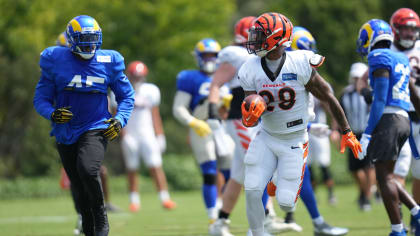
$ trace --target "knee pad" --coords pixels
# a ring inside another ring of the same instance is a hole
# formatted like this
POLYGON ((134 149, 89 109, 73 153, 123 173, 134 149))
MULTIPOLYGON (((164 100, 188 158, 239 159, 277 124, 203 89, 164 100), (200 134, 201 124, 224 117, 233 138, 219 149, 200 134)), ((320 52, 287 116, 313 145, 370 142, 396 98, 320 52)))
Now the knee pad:
POLYGON ((214 185, 216 184, 217 176, 212 174, 203 174, 203 183, 206 185, 214 185))
POLYGON ((281 209, 287 212, 289 212, 293 211, 294 207, 295 207, 296 193, 293 192, 286 189, 278 189, 276 195, 277 200, 279 205, 281 209))
POLYGON ((328 167, 321 167, 322 174, 323 176, 323 180, 324 182, 330 179, 331 179, 331 173, 328 167))

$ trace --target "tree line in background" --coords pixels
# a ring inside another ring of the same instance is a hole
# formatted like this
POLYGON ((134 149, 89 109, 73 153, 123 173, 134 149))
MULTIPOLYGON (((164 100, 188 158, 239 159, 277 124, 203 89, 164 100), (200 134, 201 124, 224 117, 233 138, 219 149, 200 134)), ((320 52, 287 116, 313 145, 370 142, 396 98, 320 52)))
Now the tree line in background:
MULTIPOLYGON (((337 92, 347 84, 347 75, 351 63, 361 60, 355 52, 355 44, 359 28, 363 23, 372 18, 380 18, 388 21, 392 13, 400 7, 409 7, 418 12, 420 8, 420 2, 413 0, 398 1, 386 0, 356 0, 352 1, 340 0, 292 0, 263 0, 259 1, 247 0, 221 0, 205 1, 183 0, 135 0, 113 1, 100 0, 90 1, 5 0, 0 1, 0 177, 35 176, 56 173, 60 163, 55 147, 54 139, 49 136, 50 124, 35 112, 32 103, 35 86, 38 81, 40 73, 38 64, 40 52, 46 47, 54 45, 57 37, 64 30, 69 20, 78 15, 86 14, 95 18, 101 26, 103 33, 103 48, 117 50, 124 56, 127 64, 133 60, 143 60, 149 68, 149 81, 158 85, 161 89, 162 99, 161 111, 168 144, 168 153, 182 154, 189 153, 186 128, 181 126, 173 119, 171 109, 173 96, 175 92, 175 77, 180 70, 196 68, 192 52, 196 43, 203 38, 211 37, 219 41, 222 46, 227 46, 232 40, 234 22, 242 17, 249 15, 257 16, 264 12, 273 11, 283 13, 295 24, 309 29, 317 41, 318 52, 327 58, 326 62, 320 70, 323 76, 329 80, 337 92)), ((118 145, 114 143, 109 148, 110 155, 119 155, 118 145)))

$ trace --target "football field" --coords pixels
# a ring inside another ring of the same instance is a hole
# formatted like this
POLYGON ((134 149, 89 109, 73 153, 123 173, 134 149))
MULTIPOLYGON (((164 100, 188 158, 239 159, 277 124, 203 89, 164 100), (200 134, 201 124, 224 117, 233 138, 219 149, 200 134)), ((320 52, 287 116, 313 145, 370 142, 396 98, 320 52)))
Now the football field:
MULTIPOLYGON (((112 202, 124 210, 120 213, 110 213, 109 217, 111 226, 110 235, 122 236, 147 235, 164 236, 207 235, 207 218, 203 205, 200 191, 184 192, 173 192, 172 196, 179 206, 175 211, 166 211, 160 205, 155 192, 150 191, 141 195, 142 205, 141 210, 135 214, 128 212, 128 194, 122 193, 112 193, 112 202)), ((0 235, 9 236, 44 236, 71 235, 76 221, 76 217, 70 197, 63 196, 55 198, 0 200, 0 235)), ((367 235, 372 236, 386 235, 391 231, 384 208, 381 204, 373 203, 371 212, 360 212, 355 201, 357 194, 356 187, 352 185, 336 186, 337 206, 331 206, 327 204, 325 187, 320 187, 316 193, 321 213, 329 224, 350 228, 349 235, 360 236, 367 235)), ((245 211, 244 195, 242 194, 237 206, 231 216, 231 231, 236 235, 245 235, 247 230, 247 221, 245 211)), ((296 221, 305 229, 300 233, 293 232, 280 234, 285 236, 298 235, 313 235, 313 228, 308 213, 300 200, 296 212, 296 221)), ((409 217, 408 210, 404 209, 404 219, 407 224, 409 217)), ((285 215, 276 205, 276 211, 279 216, 285 215)))

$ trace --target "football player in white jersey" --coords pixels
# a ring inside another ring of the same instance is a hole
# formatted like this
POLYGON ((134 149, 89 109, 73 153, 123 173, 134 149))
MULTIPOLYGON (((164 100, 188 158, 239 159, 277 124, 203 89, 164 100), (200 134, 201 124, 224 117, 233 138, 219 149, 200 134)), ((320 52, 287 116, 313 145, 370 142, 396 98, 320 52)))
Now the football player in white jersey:
MULTIPOLYGON (((409 58, 411 70, 411 78, 415 79, 415 84, 418 91, 420 84, 420 42, 419 38, 420 24, 419 16, 412 9, 406 8, 401 8, 394 12, 390 20, 390 24, 394 34, 394 40, 390 50, 402 52, 409 58)), ((401 155, 396 162, 394 170, 394 174, 399 177, 398 180, 404 184, 404 179, 408 174, 411 162, 413 181, 412 191, 415 199, 418 204, 420 203, 420 160, 417 160, 420 156, 418 152, 420 145, 420 118, 416 113, 414 107, 410 106, 409 114, 412 128, 411 134, 409 139, 404 146, 408 149, 405 155, 401 155), (412 149, 412 153, 408 147, 409 142, 412 149)), ((415 230, 413 222, 413 216, 412 219, 411 229, 415 230)))
POLYGON ((264 236, 264 209, 260 199, 266 186, 277 168, 276 195, 278 203, 282 209, 288 212, 293 210, 299 194, 305 168, 308 149, 308 136, 306 128, 309 120, 308 107, 308 93, 310 92, 319 99, 327 103, 342 132, 341 151, 344 152, 345 147, 349 147, 357 157, 361 147, 349 126, 343 111, 328 84, 317 72, 314 68, 320 66, 325 58, 310 51, 301 50, 285 53, 285 48, 290 46, 293 27, 292 23, 284 16, 278 13, 265 13, 257 18, 250 30, 247 45, 248 52, 260 56, 250 58, 244 63, 239 72, 239 80, 246 96, 257 93, 265 99, 266 105, 260 101, 251 103, 248 109, 242 103, 242 121, 245 126, 251 127, 256 125, 261 117, 261 128, 251 142, 245 157, 245 175, 244 184, 246 196, 247 215, 251 234, 255 236, 264 236))
POLYGON ((142 61, 133 61, 128 66, 127 75, 136 92, 135 97, 134 108, 131 117, 126 126, 121 133, 121 146, 126 168, 130 194, 130 211, 137 212, 140 208, 140 197, 138 189, 138 180, 137 173, 140 162, 139 157, 141 156, 143 163, 145 163, 155 183, 162 206, 166 209, 173 209, 177 206, 171 199, 168 190, 166 178, 162 168, 162 154, 166 148, 166 142, 159 110, 160 100, 160 93, 159 88, 155 85, 150 83, 146 83, 146 77, 148 73, 148 68, 142 61))
MULTIPOLYGON (((215 223, 211 225, 209 233, 212 235, 229 236, 233 235, 229 231, 229 225, 230 223, 229 216, 233 209, 241 192, 244 176, 244 170, 243 159, 253 135, 252 130, 243 126, 241 122, 241 104, 244 98, 244 93, 239 83, 237 76, 239 70, 243 63, 249 58, 255 56, 249 55, 244 45, 247 41, 249 28, 250 28, 255 17, 251 16, 246 16, 237 21, 234 27, 234 44, 223 48, 218 55, 218 60, 219 66, 214 75, 211 83, 209 97, 209 117, 208 122, 213 129, 217 129, 220 124, 217 108, 217 104, 220 96, 220 88, 227 83, 233 96, 228 116, 226 123, 227 133, 231 136, 235 143, 234 155, 232 161, 231 174, 223 193, 223 205, 219 213, 218 219, 215 223)), ((291 225, 287 225, 276 222, 273 218, 267 218, 265 225, 270 232, 276 233, 293 229, 291 225)), ((267 202, 268 197, 265 193, 264 202, 267 202)))
MULTIPOLYGON (((173 107, 173 113, 176 119, 182 124, 190 127, 189 134, 190 144, 202 174, 203 178, 202 192, 210 225, 216 220, 218 210, 216 205, 216 201, 218 196, 218 191, 216 186, 218 171, 225 173, 229 172, 230 165, 233 149, 233 141, 220 129, 212 131, 206 121, 208 116, 208 98, 210 85, 214 71, 216 70, 216 62, 217 56, 221 48, 219 44, 215 39, 207 38, 198 42, 195 48, 194 52, 199 68, 198 70, 183 70, 178 74, 176 83, 177 89, 174 100, 173 107), (226 145, 220 145, 221 143, 226 145)), ((230 103, 231 97, 228 87, 224 86, 221 90, 220 96, 223 101, 217 105, 217 109, 225 111, 230 103)))

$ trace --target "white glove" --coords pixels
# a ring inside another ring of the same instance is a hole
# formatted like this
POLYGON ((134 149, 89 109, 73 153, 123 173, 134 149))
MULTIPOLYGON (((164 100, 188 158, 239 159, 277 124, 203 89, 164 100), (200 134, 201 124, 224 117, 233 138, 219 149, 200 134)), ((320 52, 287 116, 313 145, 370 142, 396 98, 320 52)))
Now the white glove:
POLYGON ((166 139, 164 134, 161 134, 156 137, 157 139, 157 140, 161 153, 164 153, 166 149, 166 139))
POLYGON ((321 138, 323 137, 327 137, 331 132, 328 125, 320 123, 311 123, 309 127, 309 132, 314 135, 321 138))
POLYGON ((362 151, 363 152, 359 153, 359 158, 357 159, 362 160, 365 158, 365 157, 367 153, 367 149, 371 138, 371 135, 370 135, 363 133, 361 138, 360 143, 362 146, 362 151))

